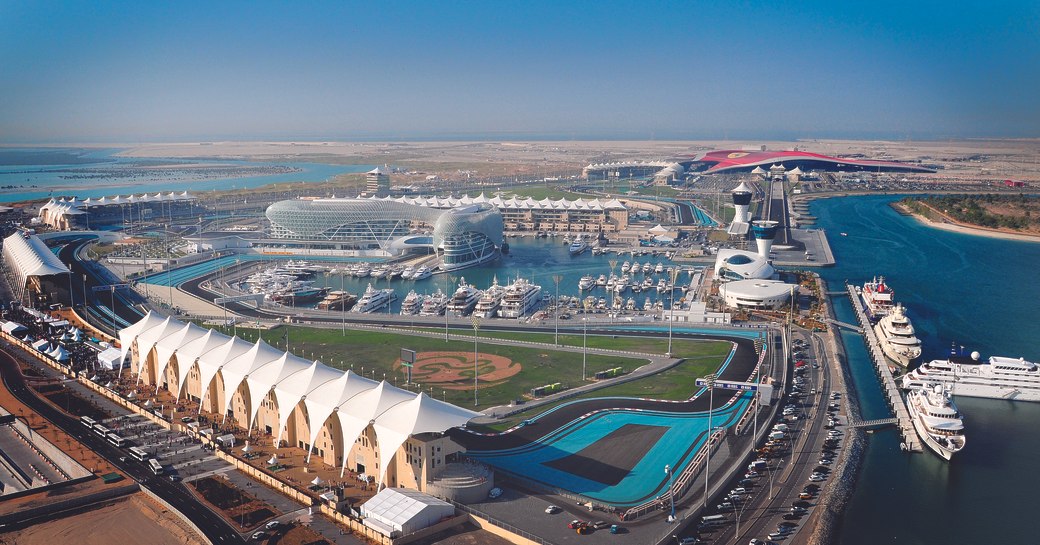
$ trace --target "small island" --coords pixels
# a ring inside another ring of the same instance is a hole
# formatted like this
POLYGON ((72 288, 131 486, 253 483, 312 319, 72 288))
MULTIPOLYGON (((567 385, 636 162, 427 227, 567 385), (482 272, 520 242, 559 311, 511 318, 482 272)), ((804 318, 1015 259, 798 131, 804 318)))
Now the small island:
POLYGON ((910 196, 894 204, 899 209, 932 226, 945 229, 989 236, 1040 241, 1040 199, 1037 195, 1021 194, 953 194, 937 196, 910 196))

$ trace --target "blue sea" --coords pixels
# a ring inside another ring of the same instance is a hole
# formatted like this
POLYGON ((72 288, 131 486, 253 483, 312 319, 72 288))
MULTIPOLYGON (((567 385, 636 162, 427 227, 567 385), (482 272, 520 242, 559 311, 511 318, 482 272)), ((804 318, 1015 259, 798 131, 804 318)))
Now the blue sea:
MULTIPOLYGON (((953 346, 983 353, 1040 360, 1040 324, 1036 313, 1040 295, 1040 244, 986 238, 934 229, 895 212, 888 204, 899 197, 872 196, 826 199, 813 202, 810 209, 828 233, 848 232, 848 237, 829 237, 839 265, 820 271, 835 290, 846 280, 858 284, 875 275, 883 275, 895 291, 897 300, 905 305, 923 343, 925 359, 943 358, 953 346)), ((892 430, 871 434, 863 465, 837 541, 847 545, 888 543, 911 544, 1037 543, 1034 490, 1040 490, 1040 472, 1032 465, 1040 446, 1040 436, 1034 431, 1040 422, 1040 404, 960 397, 956 401, 966 420, 967 447, 948 464, 929 452, 909 455, 900 451, 898 435, 892 430)), ((845 333, 854 386, 863 404, 864 419, 887 416, 888 410, 859 336, 845 333)), ((834 298, 840 320, 854 321, 846 297, 834 298)))
POLYGON ((0 202, 13 202, 57 196, 98 197, 132 193, 182 191, 199 192, 218 189, 240 189, 287 182, 323 182, 334 176, 345 173, 365 172, 375 167, 368 165, 331 165, 315 163, 280 162, 256 162, 220 159, 212 160, 117 157, 118 149, 43 148, 26 149, 0 149, 0 202), (225 174, 201 171, 187 166, 196 163, 227 165, 229 172, 225 174), (173 165, 162 169, 146 168, 157 165, 173 165))

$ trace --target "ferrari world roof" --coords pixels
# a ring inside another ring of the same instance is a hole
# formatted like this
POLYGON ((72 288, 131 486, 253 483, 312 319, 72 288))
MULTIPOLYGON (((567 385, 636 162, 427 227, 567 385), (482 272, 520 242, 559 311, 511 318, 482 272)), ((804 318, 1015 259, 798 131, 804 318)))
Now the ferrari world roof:
POLYGON ((804 151, 764 151, 718 150, 706 152, 693 157, 693 162, 710 165, 705 172, 714 173, 732 171, 751 171, 757 167, 768 167, 774 164, 790 163, 834 170, 872 170, 908 172, 936 172, 931 169, 913 164, 891 161, 865 160, 833 157, 804 151))
MULTIPOLYGON (((162 376, 173 358, 177 358, 178 392, 182 392, 187 376, 195 363, 199 367, 203 396, 208 394, 212 381, 221 379, 224 392, 234 392, 243 385, 250 393, 250 423, 254 422, 260 406, 270 392, 279 406, 290 408, 279 412, 278 441, 294 409, 302 402, 309 420, 310 444, 314 444, 325 422, 335 413, 346 444, 350 445, 371 423, 380 446, 380 483, 394 454, 411 435, 430 432, 442 432, 465 424, 480 414, 419 394, 397 388, 384 381, 378 382, 279 350, 262 341, 252 343, 192 324, 150 312, 139 321, 118 332, 123 359, 136 342, 137 354, 146 355, 155 350, 156 376, 162 376)), ((232 396, 227 396, 225 411, 230 407, 232 396)), ((137 370, 139 375, 144 365, 139 363, 137 370)))

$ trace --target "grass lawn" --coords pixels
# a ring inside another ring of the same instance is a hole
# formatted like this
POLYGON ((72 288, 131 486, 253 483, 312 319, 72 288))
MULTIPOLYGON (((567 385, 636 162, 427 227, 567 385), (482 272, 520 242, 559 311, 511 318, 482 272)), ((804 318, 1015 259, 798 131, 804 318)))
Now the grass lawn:
MULTIPOLYGON (((283 334, 288 330, 290 351, 304 358, 317 359, 328 365, 353 371, 378 380, 385 379, 399 386, 404 382, 404 371, 393 366, 399 357, 401 348, 408 348, 420 352, 457 352, 471 363, 475 344, 470 341, 446 341, 442 339, 375 331, 347 331, 344 336, 339 330, 292 326, 261 332, 265 342, 284 348, 283 334)), ((581 382, 583 353, 558 351, 549 348, 534 348, 481 344, 478 337, 478 353, 497 355, 509 359, 513 365, 522 365, 522 371, 497 385, 481 386, 478 394, 479 408, 505 404, 523 396, 533 388, 557 382, 569 387, 577 386, 581 382)), ((590 355, 587 359, 587 373, 589 377, 599 371, 619 367, 630 370, 645 364, 646 360, 612 356, 590 355)), ((465 407, 473 407, 473 393, 471 389, 458 390, 442 389, 436 385, 422 384, 423 391, 429 393, 432 386, 434 397, 465 407)), ((239 337, 255 342, 258 333, 253 330, 238 329, 239 337)), ((472 371, 467 369, 459 373, 472 379, 472 371)), ((717 366, 721 358, 713 357, 713 365, 717 366)), ((729 343, 716 343, 725 346, 728 352, 729 343)))
POLYGON ((633 397, 666 400, 686 400, 697 391, 696 380, 718 369, 722 361, 721 357, 706 355, 693 359, 688 359, 672 369, 647 377, 622 384, 611 386, 555 403, 540 406, 529 411, 525 411, 484 427, 494 431, 503 431, 516 425, 522 420, 531 418, 559 405, 577 400, 604 397, 633 397))
POLYGON ((566 191, 553 187, 546 187, 526 186, 506 189, 502 191, 503 198, 507 198, 511 195, 515 195, 519 198, 523 198, 530 197, 536 200, 541 200, 548 198, 555 200, 563 198, 574 200, 581 198, 587 199, 592 199, 596 197, 585 194, 566 191))
MULTIPOLYGON (((662 355, 668 351, 668 338, 640 337, 617 337, 589 331, 586 342, 589 348, 611 349, 662 355)), ((730 351, 730 343, 722 341, 675 338, 672 342, 672 354, 678 358, 696 358, 704 356, 725 356, 730 351)), ((546 343, 553 344, 556 336, 552 333, 481 330, 480 337, 546 343)), ((559 339, 560 345, 578 347, 583 346, 583 336, 576 334, 560 334, 559 339)), ((417 330, 443 334, 443 329, 417 328, 417 330)), ((574 327, 575 321, 560 321, 561 327, 574 327)), ((458 334, 459 330, 452 333, 458 334)))

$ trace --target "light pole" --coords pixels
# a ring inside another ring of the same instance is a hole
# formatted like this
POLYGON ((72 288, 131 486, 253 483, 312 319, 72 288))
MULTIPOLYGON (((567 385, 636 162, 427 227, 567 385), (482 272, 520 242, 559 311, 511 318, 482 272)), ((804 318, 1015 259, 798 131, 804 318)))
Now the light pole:
MULTIPOLYGON (((612 259, 607 261, 611 268, 611 278, 616 277, 614 272, 617 265, 618 261, 617 259, 612 259)), ((616 278, 615 283, 610 289, 611 293, 611 309, 613 309, 615 295, 616 293, 616 278)))
POLYGON ((582 381, 586 381, 587 355, 587 333, 588 313, 590 305, 586 300, 583 304, 584 309, 583 318, 583 354, 582 381))
POLYGON ((474 406, 478 406, 478 344, 477 346, 478 333, 480 325, 480 321, 478 317, 474 316, 471 319, 474 332, 474 406))
MULTIPOLYGON (((454 284, 456 277, 453 275, 446 275, 446 286, 445 293, 448 297, 448 301, 450 302, 451 294, 450 286, 454 284)), ((447 302, 444 309, 445 323, 445 340, 447 343, 449 339, 448 326, 448 313, 447 302)))
POLYGON ((555 344, 559 346, 559 315, 560 311, 559 294, 559 285, 564 276, 557 274, 552 276, 552 279, 555 284, 556 289, 555 310, 555 344))
POLYGON ((705 487, 703 500, 703 504, 706 508, 708 499, 708 477, 710 468, 711 448, 711 443, 713 432, 712 413, 713 415, 713 391, 714 383, 717 377, 715 374, 709 374, 704 379, 709 392, 709 414, 708 431, 706 443, 707 449, 705 467, 705 487))
POLYGON ((669 329, 668 348, 666 356, 671 357, 672 351, 672 339, 674 316, 674 301, 675 283, 678 271, 678 268, 673 268, 671 275, 671 291, 669 313, 669 329))
POLYGON ((674 492, 673 489, 673 474, 672 469, 670 465, 665 465, 664 470, 668 476, 669 482, 668 493, 670 501, 670 514, 666 521, 670 522, 674 522, 676 518, 675 515, 674 492))
POLYGON ((341 308, 341 335, 345 337, 345 319, 347 308, 346 308, 345 279, 345 270, 341 270, 340 275, 340 284, 341 292, 340 297, 342 297, 340 302, 341 308))

